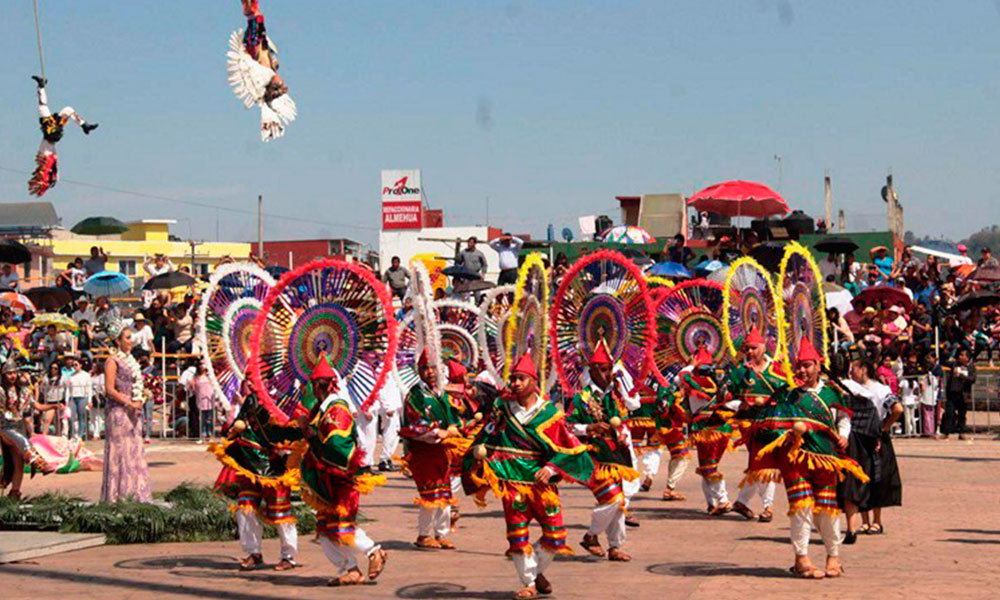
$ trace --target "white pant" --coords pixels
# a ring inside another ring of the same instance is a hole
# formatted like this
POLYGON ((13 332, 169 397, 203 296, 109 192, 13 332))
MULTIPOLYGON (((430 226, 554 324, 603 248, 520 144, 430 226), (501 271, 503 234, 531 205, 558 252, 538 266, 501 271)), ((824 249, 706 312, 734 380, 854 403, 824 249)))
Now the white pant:
POLYGON ((327 559, 338 569, 338 576, 350 570, 358 568, 358 557, 363 555, 370 557, 379 547, 366 533, 361 527, 355 527, 354 542, 352 546, 343 546, 325 536, 320 536, 319 543, 327 559))
POLYGON ((801 509, 790 516, 790 537, 796 556, 808 556, 808 548, 813 522, 819 530, 825 546, 828 557, 838 557, 841 540, 840 517, 835 517, 824 511, 814 513, 809 509, 801 509))
POLYGON ((372 418, 368 418, 364 413, 359 411, 354 415, 354 419, 358 446, 364 453, 364 457, 362 461, 362 466, 372 466, 376 446, 378 429, 378 422, 377 415, 373 415, 372 418))
POLYGON ((544 570, 550 565, 555 555, 544 547, 537 543, 533 545, 534 551, 532 554, 513 554, 512 557, 521 585, 526 586, 534 585, 537 576, 543 574, 544 570))
POLYGON ((463 490, 461 478, 460 476, 451 476, 450 480, 452 496, 457 499, 461 496, 463 490))
POLYGON ((707 504, 714 507, 729 502, 728 494, 724 479, 720 479, 716 481, 710 481, 702 476, 701 483, 702 490, 707 504))
MULTIPOLYGON (((242 510, 237 510, 236 517, 240 542, 244 552, 248 554, 260 554, 263 535, 263 526, 255 512, 246 512, 242 510)), ((298 549, 296 524, 292 523, 276 524, 281 547, 281 558, 291 561, 295 559, 298 549)))
POLYGON ((675 489, 681 478, 685 472, 689 462, 687 456, 680 457, 671 457, 668 463, 668 478, 666 483, 666 487, 671 490, 675 489))
POLYGON ((401 409, 396 409, 391 416, 384 411, 380 411, 382 444, 379 458, 379 462, 390 462, 397 450, 399 445, 400 415, 401 409))
POLYGON ((438 507, 432 508, 420 507, 418 519, 418 535, 421 537, 446 537, 450 532, 451 506, 442 508, 438 507))
POLYGON ((643 472, 643 475, 652 478, 656 476, 659 470, 661 461, 662 449, 658 448, 654 449, 649 449, 645 450, 641 457, 641 468, 643 472))
POLYGON ((592 512, 592 519, 588 534, 595 535, 606 533, 609 548, 621 548, 626 539, 625 513, 620 503, 616 501, 609 504, 595 507, 592 512))
POLYGON ((625 498, 625 507, 628 508, 630 504, 631 498, 635 496, 640 491, 642 482, 642 478, 637 478, 631 481, 623 480, 621 485, 625 498))
POLYGON ((747 506, 754 496, 760 496, 762 500, 762 505, 764 509, 771 507, 773 503, 776 486, 774 481, 768 482, 757 482, 744 484, 740 490, 738 496, 737 501, 747 506))

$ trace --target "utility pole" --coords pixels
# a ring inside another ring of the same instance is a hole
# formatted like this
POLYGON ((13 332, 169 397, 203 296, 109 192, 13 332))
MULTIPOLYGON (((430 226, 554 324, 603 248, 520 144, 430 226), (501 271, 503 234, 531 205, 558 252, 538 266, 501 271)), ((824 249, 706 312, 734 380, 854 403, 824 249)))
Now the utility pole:
POLYGON ((896 234, 896 201, 893 183, 893 177, 891 173, 886 176, 886 196, 885 200, 887 205, 887 214, 888 228, 894 239, 896 234))
POLYGON ((258 213, 257 218, 258 222, 257 249, 257 255, 260 260, 264 260, 263 253, 263 247, 262 234, 263 230, 262 225, 262 195, 258 195, 258 213))
POLYGON ((840 233, 844 233, 846 230, 846 218, 844 210, 840 209, 838 212, 838 229, 840 233))
POLYGON ((825 175, 824 180, 824 194, 825 220, 826 228, 828 232, 833 230, 832 213, 832 197, 831 178, 829 175, 825 175))

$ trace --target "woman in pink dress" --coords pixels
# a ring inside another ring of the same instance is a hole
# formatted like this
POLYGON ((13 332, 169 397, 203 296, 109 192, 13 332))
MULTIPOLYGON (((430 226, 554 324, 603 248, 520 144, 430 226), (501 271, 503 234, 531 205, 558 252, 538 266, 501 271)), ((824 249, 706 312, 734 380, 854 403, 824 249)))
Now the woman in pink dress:
POLYGON ((114 340, 115 348, 105 364, 106 410, 106 437, 101 502, 114 502, 130 500, 141 502, 150 502, 152 498, 148 469, 144 453, 141 417, 143 402, 141 369, 132 354, 132 329, 126 328, 114 331, 119 328, 113 325, 108 328, 109 337, 114 340))

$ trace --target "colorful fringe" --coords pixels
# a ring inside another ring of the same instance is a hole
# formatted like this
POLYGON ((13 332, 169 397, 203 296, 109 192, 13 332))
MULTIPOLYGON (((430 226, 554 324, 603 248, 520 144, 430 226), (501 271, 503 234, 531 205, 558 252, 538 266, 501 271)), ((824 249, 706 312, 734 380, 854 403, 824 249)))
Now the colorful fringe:
POLYGON ((744 476, 739 485, 742 488, 747 485, 758 483, 780 483, 782 479, 781 471, 776 468, 768 468, 766 469, 747 469, 744 476))
POLYGON ((236 441, 234 440, 225 440, 220 443, 210 442, 206 450, 215 455, 222 465, 231 469, 239 475, 254 484, 269 488, 286 487, 295 491, 300 487, 301 475, 299 468, 303 456, 308 446, 306 442, 300 441, 288 444, 279 444, 274 447, 278 450, 289 450, 291 453, 287 461, 285 473, 278 477, 269 477, 261 476, 247 470, 237 463, 232 457, 227 454, 226 449, 236 441))
POLYGON ((844 472, 849 473, 863 483, 867 483, 869 479, 860 466, 852 459, 816 453, 801 449, 802 443, 802 437, 794 435, 793 431, 789 430, 783 433, 775 440, 756 453, 758 457, 766 455, 783 446, 788 442, 790 437, 794 438, 786 453, 788 462, 797 465, 803 465, 810 470, 824 470, 838 473, 840 479, 844 479, 844 472))
POLYGON ((624 508, 625 504, 625 497, 619 479, 602 479, 597 481, 591 490, 597 502, 597 506, 606 506, 617 503, 624 508))
POLYGON ((635 469, 627 466, 614 463, 597 463, 593 476, 595 480, 633 481, 641 477, 641 474, 635 469))
POLYGON ((318 538, 321 534, 334 541, 341 546, 354 546, 356 527, 356 511, 352 514, 328 513, 317 513, 316 532, 318 538))
POLYGON ((267 488, 261 491, 247 489, 241 490, 235 503, 230 505, 230 512, 256 513, 261 520, 272 525, 287 524, 293 524, 297 522, 293 512, 288 489, 267 488), (265 510, 261 511, 260 504, 265 503, 265 510))

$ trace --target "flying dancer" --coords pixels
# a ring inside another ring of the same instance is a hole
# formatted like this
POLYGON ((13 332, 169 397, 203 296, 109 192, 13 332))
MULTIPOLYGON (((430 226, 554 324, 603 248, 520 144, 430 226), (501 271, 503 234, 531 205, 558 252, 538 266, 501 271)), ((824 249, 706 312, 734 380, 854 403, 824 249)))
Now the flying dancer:
POLYGON ((53 114, 48 105, 46 89, 47 79, 41 76, 32 76, 37 85, 39 122, 43 137, 36 158, 36 167, 28 184, 30 194, 41 197, 58 182, 58 172, 57 157, 55 145, 62 138, 65 126, 70 119, 80 125, 86 135, 98 127, 98 123, 87 123, 73 108, 68 106, 63 108, 57 113, 53 114))
POLYGON ((244 14, 247 18, 247 27, 243 30, 237 30, 230 36, 227 66, 230 83, 236 96, 241 99, 248 109, 259 105, 261 112, 261 137, 264 142, 284 136, 284 126, 294 120, 297 114, 296 105, 288 94, 288 87, 278 74, 279 64, 276 46, 267 34, 264 17, 259 8, 257 0, 241 0, 244 14))

